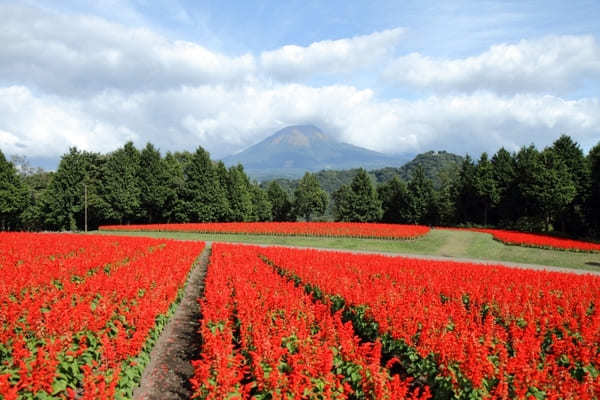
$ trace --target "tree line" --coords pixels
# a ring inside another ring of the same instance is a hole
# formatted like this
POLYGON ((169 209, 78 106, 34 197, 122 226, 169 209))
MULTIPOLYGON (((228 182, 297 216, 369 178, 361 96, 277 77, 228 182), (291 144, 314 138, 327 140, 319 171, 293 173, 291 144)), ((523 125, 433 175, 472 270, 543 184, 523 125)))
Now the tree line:
POLYGON ((554 232, 577 237, 600 237, 600 142, 585 156, 579 145, 567 135, 563 135, 550 146, 540 151, 531 145, 512 153, 501 147, 491 158, 484 152, 476 162, 468 154, 457 171, 442 171, 439 188, 434 188, 432 180, 426 177, 422 168, 417 168, 408 183, 395 177, 375 188, 364 169, 355 176, 350 185, 343 185, 333 193, 335 219, 345 221, 381 221, 395 223, 413 223, 444 226, 469 225, 495 226, 502 228, 536 232, 554 232))
POLYGON ((417 166, 409 179, 402 179, 397 175, 378 185, 364 168, 357 171, 349 184, 343 184, 329 196, 321 187, 315 174, 306 173, 293 190, 286 190, 275 181, 261 185, 251 180, 240 165, 227 168, 223 163, 211 160, 209 153, 199 146, 195 152, 169 152, 164 156, 150 143, 140 151, 131 142, 108 155, 71 148, 61 159, 56 172, 33 170, 24 163, 8 161, 0 150, 0 230, 82 230, 84 225, 84 198, 87 192, 88 224, 91 229, 104 224, 234 221, 288 221, 323 218, 331 198, 334 219, 340 221, 407 223, 431 225, 481 225, 528 231, 555 231, 574 236, 600 237, 600 142, 586 155, 569 136, 563 135, 550 146, 540 151, 532 145, 511 153, 502 148, 490 157, 484 152, 476 161, 468 155, 459 167, 443 170, 434 180, 421 166, 417 166))
POLYGON ((310 219, 312 213, 317 212, 326 205, 327 196, 319 187, 316 193, 311 192, 312 175, 307 177, 294 201, 275 183, 265 190, 249 178, 241 165, 227 167, 221 162, 214 162, 201 146, 194 153, 186 152, 167 153, 164 158, 150 142, 140 152, 131 142, 111 153, 105 154, 83 151, 73 148, 63 155, 55 172, 31 169, 22 159, 18 159, 18 168, 0 152, 0 230, 84 230, 87 203, 87 222, 90 229, 107 224, 234 221, 295 220, 297 215, 310 219))

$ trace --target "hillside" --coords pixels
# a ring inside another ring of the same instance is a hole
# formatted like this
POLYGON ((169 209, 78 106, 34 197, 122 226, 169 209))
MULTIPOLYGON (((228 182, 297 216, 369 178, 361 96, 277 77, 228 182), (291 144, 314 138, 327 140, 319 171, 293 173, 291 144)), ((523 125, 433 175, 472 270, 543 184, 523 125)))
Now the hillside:
MULTIPOLYGON (((414 159, 400 167, 387 167, 370 170, 369 173, 375 184, 380 184, 388 181, 397 175, 401 180, 406 181, 410 180, 415 170, 420 166, 423 168, 426 176, 433 181, 434 187, 439 187, 441 183, 440 175, 444 173, 451 175, 455 174, 458 170, 464 159, 462 156, 444 151, 431 151, 417 155, 414 159)), ((326 191, 331 194, 343 184, 350 184, 359 169, 347 169, 345 170, 322 170, 316 173, 316 175, 322 188, 326 191)), ((288 192, 292 193, 298 184, 299 179, 293 179, 279 178, 274 180, 278 182, 288 192)), ((266 187, 269 182, 263 182, 262 186, 266 187)))
POLYGON ((226 157, 222 160, 229 166, 239 164, 244 165, 245 170, 253 179, 264 180, 283 177, 292 179, 301 177, 306 171, 316 172, 322 170, 338 170, 362 167, 368 169, 380 168, 388 166, 401 166, 408 160, 406 156, 391 156, 339 141, 312 125, 298 125, 284 128, 262 141, 237 154, 226 157))

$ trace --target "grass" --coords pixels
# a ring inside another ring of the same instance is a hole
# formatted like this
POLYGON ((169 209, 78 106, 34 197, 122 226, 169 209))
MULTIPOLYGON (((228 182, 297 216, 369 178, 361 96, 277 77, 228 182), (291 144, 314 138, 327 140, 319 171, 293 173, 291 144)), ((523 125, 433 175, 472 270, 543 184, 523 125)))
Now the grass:
POLYGON ((252 235, 232 234, 208 234, 176 232, 92 232, 103 234, 155 237, 160 237, 184 240, 197 240, 219 242, 232 242, 297 246, 346 250, 359 250, 407 254, 412 254, 511 262, 515 263, 534 264, 596 271, 600 271, 600 253, 584 253, 523 247, 518 246, 506 245, 494 240, 490 234, 476 232, 440 230, 434 230, 423 237, 412 240, 393 240, 317 237, 252 235))

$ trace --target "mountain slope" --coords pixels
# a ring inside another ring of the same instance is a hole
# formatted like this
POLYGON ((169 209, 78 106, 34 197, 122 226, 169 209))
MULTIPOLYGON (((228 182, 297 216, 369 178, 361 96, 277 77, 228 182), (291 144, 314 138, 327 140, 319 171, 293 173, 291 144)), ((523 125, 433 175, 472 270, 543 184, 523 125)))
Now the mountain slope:
MULTIPOLYGON (((415 171, 418 167, 422 167, 427 178, 431 179, 435 187, 439 187, 441 183, 441 179, 440 174, 446 174, 450 176, 457 174, 464 159, 462 156, 442 151, 436 152, 430 151, 417 155, 414 159, 398 168, 394 167, 387 167, 378 169, 370 170, 369 174, 375 184, 379 184, 389 181, 395 176, 406 182, 410 180, 415 171)), ((316 173, 317 178, 322 188, 330 194, 337 190, 343 184, 350 184, 352 180, 359 170, 356 169, 348 169, 344 170, 323 170, 316 173)), ((290 193, 297 187, 299 181, 292 179, 275 179, 282 187, 290 193)), ((264 182, 262 186, 266 187, 269 182, 264 182)))
POLYGON ((262 141, 237 154, 223 158, 226 165, 242 164, 249 175, 258 179, 281 177, 293 178, 301 176, 306 171, 317 171, 327 169, 344 169, 361 167, 370 169, 387 166, 400 166, 407 161, 406 157, 391 156, 335 140, 313 125, 299 125, 284 128, 262 141))

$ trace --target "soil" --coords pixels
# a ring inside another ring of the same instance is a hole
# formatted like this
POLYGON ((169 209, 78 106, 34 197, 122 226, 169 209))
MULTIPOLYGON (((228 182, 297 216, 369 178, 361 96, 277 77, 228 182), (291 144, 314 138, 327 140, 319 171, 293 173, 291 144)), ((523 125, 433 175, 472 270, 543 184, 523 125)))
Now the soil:
POLYGON ((135 389, 133 398, 137 400, 146 399, 150 400, 159 399, 189 399, 193 393, 189 380, 192 376, 194 371, 190 361, 196 359, 200 351, 200 340, 197 332, 200 326, 201 312, 197 299, 203 296, 204 283, 210 251, 208 242, 206 247, 196 264, 188 279, 181 302, 157 341, 150 355, 150 362, 144 371, 141 382, 139 387, 135 389))

